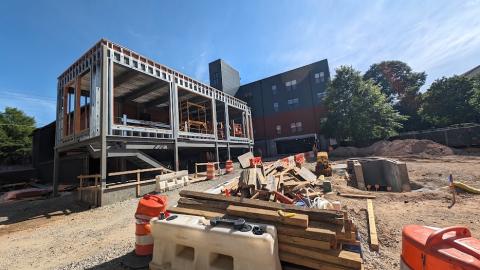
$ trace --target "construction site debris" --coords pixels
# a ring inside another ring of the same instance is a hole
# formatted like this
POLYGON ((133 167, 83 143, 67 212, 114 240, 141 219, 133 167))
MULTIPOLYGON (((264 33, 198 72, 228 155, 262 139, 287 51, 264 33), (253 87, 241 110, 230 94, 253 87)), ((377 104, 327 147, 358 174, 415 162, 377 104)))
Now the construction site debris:
POLYGON ((250 152, 248 152, 244 154, 237 157, 238 160, 240 164, 241 168, 246 168, 250 167, 250 159, 252 159, 254 157, 252 153, 250 152))
MULTIPOLYGON (((299 200, 298 198, 290 198, 278 191, 270 192, 266 190, 258 190, 255 194, 257 199, 233 196, 228 197, 220 194, 214 194, 182 190, 180 196, 177 207, 169 208, 169 212, 181 214, 202 216, 208 219, 220 217, 225 218, 242 218, 250 222, 268 223, 276 226, 278 235, 280 260, 284 263, 288 262, 306 267, 311 267, 316 264, 315 269, 323 269, 327 266, 333 269, 360 269, 362 264, 360 254, 342 249, 344 243, 358 246, 360 242, 356 241, 356 228, 345 211, 340 210, 340 202, 333 204, 317 195, 308 207, 301 207, 289 202, 299 200), (286 200, 287 203, 282 203, 270 201, 271 197, 275 200, 286 200)), ((294 174, 294 169, 288 169, 294 174)))
POLYGON ((353 157, 376 156, 403 156, 416 155, 428 157, 429 156, 439 156, 454 155, 454 151, 450 148, 441 144, 436 143, 430 140, 425 140, 408 139, 404 140, 384 141, 377 142, 367 147, 362 148, 352 147, 339 147, 329 153, 331 156, 340 157, 353 157))

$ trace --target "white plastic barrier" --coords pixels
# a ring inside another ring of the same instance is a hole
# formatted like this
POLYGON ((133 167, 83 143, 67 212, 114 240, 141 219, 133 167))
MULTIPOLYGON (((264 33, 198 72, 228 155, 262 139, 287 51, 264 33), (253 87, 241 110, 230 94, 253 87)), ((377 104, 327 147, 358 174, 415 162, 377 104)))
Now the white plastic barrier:
POLYGON ((156 176, 156 192, 161 192, 168 191, 180 188, 187 185, 190 182, 188 176, 188 171, 184 170, 186 171, 180 171, 156 176))
POLYGON ((235 229, 228 225, 221 225, 211 226, 208 221, 202 217, 176 214, 177 218, 160 220, 156 217, 150 221, 154 243, 153 257, 150 266, 150 270, 186 270, 190 269, 201 270, 247 270, 268 269, 277 270, 281 269, 278 253, 276 228, 271 225, 264 225, 253 223, 247 223, 252 227, 262 226, 265 232, 260 235, 254 234, 252 230, 246 232, 235 229))

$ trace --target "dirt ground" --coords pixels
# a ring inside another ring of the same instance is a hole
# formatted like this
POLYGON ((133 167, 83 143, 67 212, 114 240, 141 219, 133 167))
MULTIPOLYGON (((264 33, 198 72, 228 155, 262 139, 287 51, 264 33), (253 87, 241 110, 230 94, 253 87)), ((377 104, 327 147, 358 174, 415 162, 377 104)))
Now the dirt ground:
MULTIPOLYGON (((454 179, 476 187, 480 187, 480 157, 464 156, 447 156, 431 158, 405 157, 397 158, 406 162, 412 186, 417 189, 406 193, 378 192, 362 192, 346 185, 344 178, 340 176, 335 176, 333 182, 335 191, 377 195, 373 201, 380 247, 379 252, 369 251, 368 240, 368 234, 366 216, 366 199, 350 199, 333 195, 326 195, 328 199, 341 201, 342 205, 347 208, 359 230, 360 234, 365 265, 365 269, 399 269, 399 260, 401 252, 401 238, 402 226, 410 224, 417 224, 438 227, 444 227, 456 225, 464 225, 470 229, 474 237, 480 238, 480 195, 473 195, 465 193, 458 193, 456 204, 452 208, 448 208, 451 202, 452 195, 447 187, 449 174, 453 175, 454 179)), ((337 163, 343 163, 340 159, 337 163)))
MULTIPOLYGON (((0 269, 143 269, 139 266, 146 262, 137 261, 132 252, 134 248, 134 223, 133 216, 139 199, 134 199, 95 209, 87 209, 75 203, 72 196, 65 196, 51 200, 27 201, 0 205, 0 269)), ((364 193, 377 195, 374 205, 380 244, 379 252, 370 251, 367 243, 366 200, 340 197, 335 194, 327 194, 326 199, 339 200, 348 211, 359 230, 366 269, 399 269, 399 258, 401 251, 401 230, 405 224, 420 224, 441 227, 456 225, 464 225, 470 228, 475 237, 480 238, 480 195, 459 194, 456 204, 449 210, 451 195, 446 187, 448 174, 452 173, 455 179, 480 188, 480 157, 464 156, 451 156, 430 158, 410 156, 398 159, 407 162, 410 178, 415 190, 407 193, 363 192, 347 186, 343 176, 339 175, 334 176, 332 182, 335 191, 364 193)), ((187 189, 204 190, 225 180, 218 180, 190 185, 187 189)), ((171 205, 178 201, 178 191, 168 192, 171 205)), ((335 163, 345 163, 343 159, 335 163)))

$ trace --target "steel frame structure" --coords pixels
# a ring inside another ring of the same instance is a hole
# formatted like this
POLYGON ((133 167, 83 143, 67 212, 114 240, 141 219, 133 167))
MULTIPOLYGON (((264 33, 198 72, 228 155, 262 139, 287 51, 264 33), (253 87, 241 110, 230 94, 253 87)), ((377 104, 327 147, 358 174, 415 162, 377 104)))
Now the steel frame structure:
POLYGON ((101 190, 105 189, 107 178, 107 159, 111 150, 120 151, 128 149, 172 149, 174 153, 174 163, 175 170, 179 170, 179 147, 214 147, 217 160, 220 147, 226 148, 230 160, 230 148, 244 148, 251 151, 254 147, 251 109, 242 101, 210 86, 193 79, 175 70, 160 64, 122 46, 105 39, 101 39, 64 72, 58 77, 57 94, 57 105, 56 134, 54 164, 54 194, 57 193, 58 182, 60 169, 59 165, 60 155, 70 150, 87 152, 100 158, 100 168, 101 190), (129 70, 133 70, 149 77, 154 78, 168 85, 169 112, 170 124, 166 127, 144 127, 126 124, 126 120, 119 123, 114 122, 114 69, 119 66, 129 70), (179 101, 179 89, 210 100, 212 105, 212 134, 189 132, 180 130, 179 101), (78 98, 80 94, 81 77, 88 73, 90 77, 90 97, 88 110, 83 110, 89 114, 84 129, 74 128, 72 133, 65 134, 65 117, 73 117, 74 125, 79 121, 81 107, 78 98), (241 110, 243 127, 246 132, 244 137, 237 137, 231 136, 230 129, 229 112, 230 108, 241 110), (219 138, 217 130, 217 101, 224 103, 225 133, 225 138, 219 138), (73 112, 69 112, 71 104, 66 104, 66 93, 71 85, 75 85, 75 93, 76 101, 73 112), (115 143, 120 142, 126 142, 122 149, 116 148, 115 143))

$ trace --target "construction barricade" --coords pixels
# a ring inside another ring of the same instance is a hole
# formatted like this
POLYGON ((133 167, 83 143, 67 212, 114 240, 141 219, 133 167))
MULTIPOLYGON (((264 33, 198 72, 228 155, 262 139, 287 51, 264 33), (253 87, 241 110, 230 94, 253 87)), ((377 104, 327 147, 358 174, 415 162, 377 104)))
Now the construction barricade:
POLYGON ((210 162, 205 166, 207 166, 206 177, 207 180, 211 180, 211 179, 215 178, 215 164, 210 162))
POLYGON ((149 266, 151 270, 168 270, 172 269, 179 270, 195 269, 200 270, 220 270, 224 269, 237 270, 247 270, 268 269, 277 270, 281 269, 278 253, 276 228, 272 225, 267 225, 247 223, 242 219, 233 220, 218 218, 214 218, 209 221, 202 217, 177 214, 165 219, 154 218, 150 221, 154 243, 154 250, 152 260, 149 266))
POLYGON ((227 160, 225 166, 225 173, 228 174, 233 172, 233 161, 231 160, 227 160))
POLYGON ((135 215, 136 224, 135 237, 136 238, 135 245, 135 253, 140 256, 144 256, 151 255, 153 251, 153 239, 151 233, 150 219, 160 216, 159 215, 165 212, 167 205, 167 197, 163 195, 153 195, 147 194, 139 201, 135 215))

